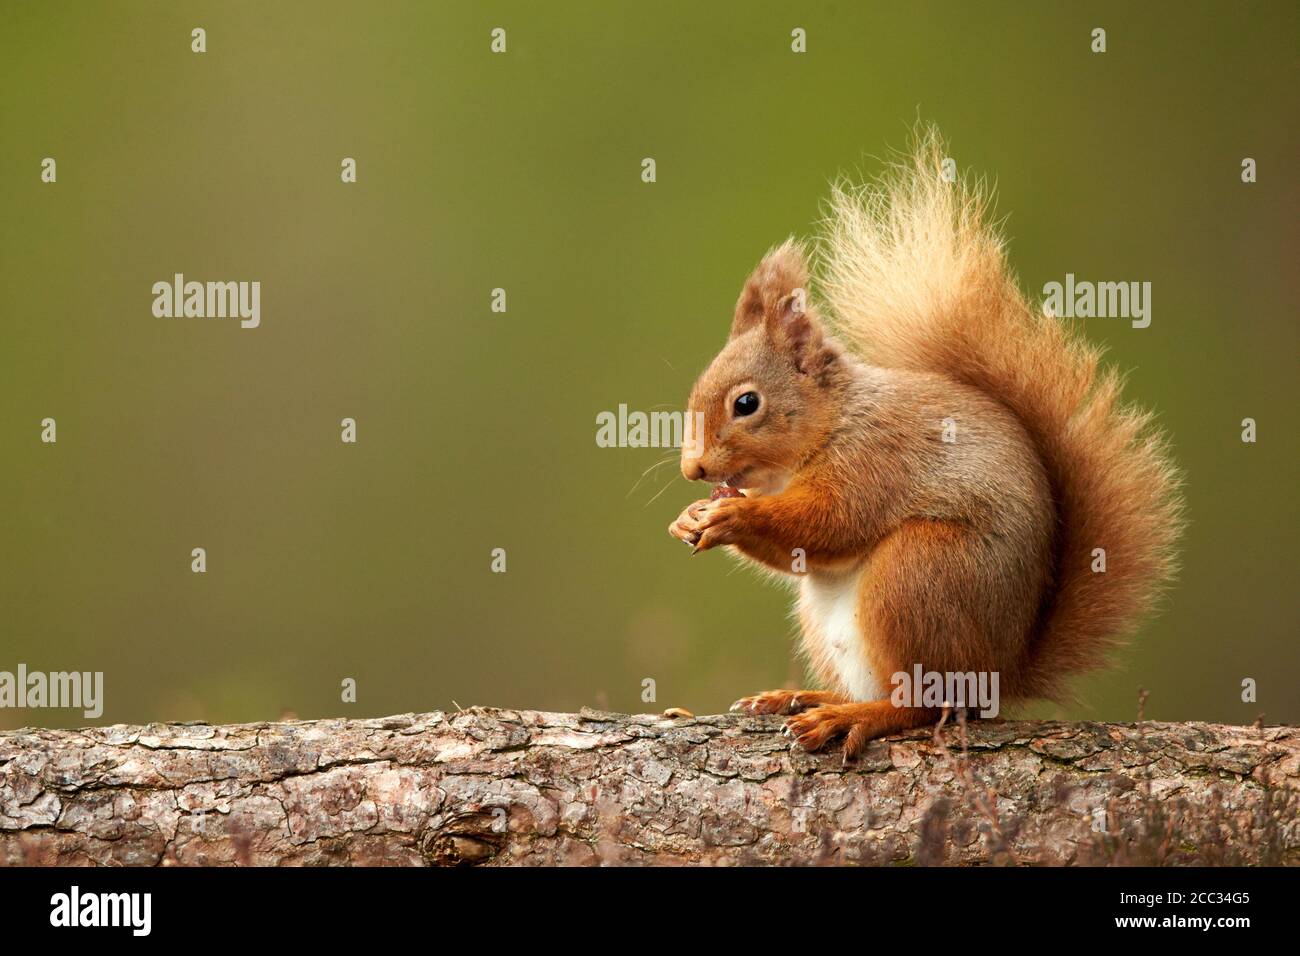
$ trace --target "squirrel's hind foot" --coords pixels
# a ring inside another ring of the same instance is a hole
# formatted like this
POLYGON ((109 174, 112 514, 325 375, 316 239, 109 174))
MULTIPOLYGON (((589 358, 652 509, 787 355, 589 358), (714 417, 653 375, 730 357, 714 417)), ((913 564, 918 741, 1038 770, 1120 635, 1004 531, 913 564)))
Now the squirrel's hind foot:
POLYGON ((858 703, 828 704, 791 717, 785 724, 784 733, 792 737, 798 745, 809 751, 821 750, 833 740, 844 737, 844 758, 846 762, 860 754, 871 740, 930 724, 940 719, 940 711, 933 708, 912 708, 896 707, 888 699, 858 703))
POLYGON ((762 715, 788 715, 797 714, 809 709, 825 705, 845 703, 845 698, 832 692, 805 690, 772 690, 741 698, 730 707, 731 711, 753 716, 762 715))

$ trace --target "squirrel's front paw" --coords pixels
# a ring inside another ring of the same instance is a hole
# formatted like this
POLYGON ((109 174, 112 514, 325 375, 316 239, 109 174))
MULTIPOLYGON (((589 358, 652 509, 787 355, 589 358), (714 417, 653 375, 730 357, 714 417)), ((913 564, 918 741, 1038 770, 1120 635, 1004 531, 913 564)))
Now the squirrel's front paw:
POLYGON ((687 507, 669 527, 669 534, 695 547, 699 542, 702 530, 700 526, 699 516, 702 508, 709 504, 709 500, 701 500, 693 503, 687 507))
POLYGON ((705 551, 715 547, 735 543, 740 527, 742 509, 748 505, 748 499, 741 497, 720 498, 700 503, 695 513, 694 521, 698 536, 695 542, 695 552, 705 551))

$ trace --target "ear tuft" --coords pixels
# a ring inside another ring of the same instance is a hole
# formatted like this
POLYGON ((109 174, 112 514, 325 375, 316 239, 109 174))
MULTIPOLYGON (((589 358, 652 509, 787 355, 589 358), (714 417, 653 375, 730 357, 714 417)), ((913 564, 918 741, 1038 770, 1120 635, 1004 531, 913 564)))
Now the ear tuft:
POLYGON ((732 337, 780 315, 789 307, 786 300, 793 296, 797 297, 799 306, 805 306, 808 271, 803 250, 792 237, 764 257, 746 282, 736 306, 731 332, 732 337))
POLYGON ((795 240, 790 239, 765 256, 746 283, 738 302, 731 332, 732 337, 760 325, 766 329, 768 339, 774 348, 786 354, 800 373, 809 373, 833 360, 836 353, 827 343, 809 302, 807 293, 808 269, 803 249, 795 240))

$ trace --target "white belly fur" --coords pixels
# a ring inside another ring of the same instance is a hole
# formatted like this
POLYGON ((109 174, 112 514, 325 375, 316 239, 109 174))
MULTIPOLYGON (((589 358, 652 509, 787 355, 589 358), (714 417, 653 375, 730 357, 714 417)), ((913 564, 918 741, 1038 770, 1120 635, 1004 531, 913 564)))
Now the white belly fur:
POLYGON ((861 577, 866 569, 860 568, 840 574, 810 573, 801 581, 799 605, 805 628, 805 644, 815 669, 832 672, 840 683, 838 690, 856 701, 876 700, 887 696, 883 686, 871 669, 866 654, 866 642, 858 621, 858 603, 861 577))

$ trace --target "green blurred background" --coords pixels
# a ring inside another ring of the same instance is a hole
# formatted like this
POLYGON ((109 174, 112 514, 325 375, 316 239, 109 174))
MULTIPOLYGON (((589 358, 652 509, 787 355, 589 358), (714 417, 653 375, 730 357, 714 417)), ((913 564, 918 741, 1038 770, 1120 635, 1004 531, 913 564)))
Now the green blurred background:
MULTIPOLYGON (((1180 584, 1113 671, 1080 682, 1085 706, 1040 714, 1131 720, 1140 684, 1150 690, 1149 718, 1299 721, 1296 583, 1297 131, 1296 4, 630 3, 194 3, 28 4, 0 4, 0 501, 0 670, 104 670, 107 702, 101 722, 371 715, 479 704, 556 709, 720 711, 739 695, 796 681, 788 594, 717 553, 694 559, 664 528, 699 493, 670 464, 637 481, 662 451, 596 447, 598 411, 682 407, 693 379, 723 340, 740 283, 766 247, 813 228, 832 175, 876 169, 918 118, 940 124, 962 169, 996 178, 1013 260, 1028 290, 1065 277, 1153 282, 1151 328, 1093 319, 1086 330, 1132 373, 1128 395, 1159 410, 1188 475, 1189 527, 1180 584), (200 280, 261 280, 263 325, 153 318, 151 285, 178 272, 200 280), (489 53, 489 30, 507 28, 508 53, 489 53), (342 417, 358 419, 358 444, 339 442, 342 417), (58 419, 58 444, 38 441, 43 417, 58 419), (1259 703, 1240 702, 1241 678, 1259 681, 1259 703), (339 182, 342 157, 357 158, 358 183, 339 182), (57 158, 58 184, 39 182, 43 157, 57 158), (207 548, 208 573, 190 573, 190 550, 207 548), (1240 442, 1244 416, 1258 419, 1258 444, 1240 442), (1094 26, 1108 30, 1108 53, 1089 52, 1094 26), (489 572, 494 547, 508 549, 508 573, 489 572), (792 28, 807 29, 808 53, 790 53, 792 28), (1239 181, 1245 156, 1258 160, 1258 184, 1239 181), (507 289, 508 313, 489 311, 492 288, 507 289), (207 29, 208 53, 189 51, 194 26, 207 29), (641 158, 656 158, 658 183, 640 181, 641 158), (342 678, 358 680, 357 703, 340 702, 342 678), (641 702, 643 679, 657 681, 657 703, 641 702)), ((79 711, 0 711, 0 726, 85 724, 79 711)))

